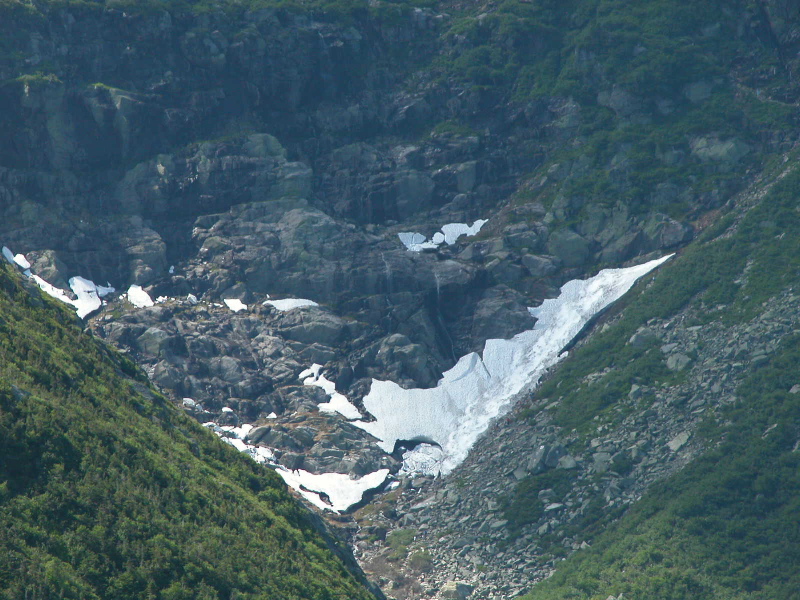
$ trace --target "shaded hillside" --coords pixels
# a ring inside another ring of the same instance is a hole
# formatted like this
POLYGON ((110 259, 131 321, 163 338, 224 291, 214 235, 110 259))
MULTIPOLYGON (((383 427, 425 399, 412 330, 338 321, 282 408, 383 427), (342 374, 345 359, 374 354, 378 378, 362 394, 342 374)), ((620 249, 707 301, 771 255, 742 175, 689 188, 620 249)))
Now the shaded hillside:
POLYGON ((197 598, 352 599, 373 597, 332 551, 341 552, 289 493, 278 476, 227 446, 154 393, 130 360, 109 350, 84 333, 66 311, 27 288, 4 266, 0 266, 0 521, 0 595, 5 598, 157 598, 162 599, 197 598))

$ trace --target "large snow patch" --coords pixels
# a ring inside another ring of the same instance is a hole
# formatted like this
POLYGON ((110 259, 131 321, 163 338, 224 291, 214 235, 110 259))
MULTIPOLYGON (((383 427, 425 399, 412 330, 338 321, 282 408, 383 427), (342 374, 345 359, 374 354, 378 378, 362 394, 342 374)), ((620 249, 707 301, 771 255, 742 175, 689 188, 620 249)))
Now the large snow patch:
MULTIPOLYGON (((538 320, 533 329, 519 334, 509 340, 487 340, 482 357, 474 352, 461 358, 453 368, 443 374, 436 387, 427 389, 404 389, 392 381, 373 380, 369 394, 363 399, 364 407, 376 418, 374 422, 356 421, 352 423, 380 439, 379 446, 387 452, 392 452, 398 440, 436 442, 442 449, 434 458, 428 449, 425 456, 418 456, 413 451, 405 458, 421 470, 430 474, 447 473, 465 459, 470 448, 493 420, 507 411, 518 394, 535 386, 546 370, 560 360, 560 352, 582 329, 593 316, 626 293, 639 278, 669 259, 671 255, 635 267, 604 270, 591 279, 570 281, 562 287, 558 298, 546 300, 531 312, 538 320)), ((410 470, 412 464, 405 464, 406 470, 410 470)))

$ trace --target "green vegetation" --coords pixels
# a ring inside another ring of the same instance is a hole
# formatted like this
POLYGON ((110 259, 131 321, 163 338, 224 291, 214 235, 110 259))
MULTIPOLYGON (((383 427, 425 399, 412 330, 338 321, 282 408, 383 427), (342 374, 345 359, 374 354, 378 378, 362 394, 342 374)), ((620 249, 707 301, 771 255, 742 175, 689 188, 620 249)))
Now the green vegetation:
POLYGON ((603 599, 611 595, 658 600, 684 600, 692 597, 707 600, 779 600, 796 598, 800 583, 800 529, 796 523, 800 507, 800 454, 797 450, 800 428, 800 395, 790 393, 800 371, 800 336, 787 340, 767 366, 757 369, 737 391, 738 402, 722 414, 722 425, 711 425, 708 432, 720 443, 674 477, 656 486, 619 522, 596 539, 589 550, 579 552, 563 564, 552 578, 534 587, 527 600, 584 599, 603 599))
POLYGON ((570 488, 574 475, 571 471, 560 469, 545 472, 540 474, 528 476, 520 481, 511 495, 501 499, 501 507, 508 522, 508 528, 512 533, 518 533, 521 528, 528 524, 537 522, 544 511, 544 502, 537 497, 540 491, 549 489, 553 491, 554 501, 557 501, 565 495, 570 488))
POLYGON ((431 136, 449 135, 460 136, 471 136, 478 135, 478 133, 470 127, 455 121, 450 120, 448 121, 444 121, 436 125, 431 132, 431 136))
MULTIPOLYGON (((763 89, 751 89, 732 73, 735 64, 741 63, 744 43, 741 27, 746 15, 759 13, 747 1, 715 0, 700 4, 669 0, 650 0, 646 2, 537 0, 533 2, 506 0, 481 9, 458 12, 444 36, 444 50, 432 65, 441 77, 476 91, 522 103, 569 99, 573 107, 564 124, 566 139, 574 142, 548 154, 547 164, 581 162, 581 168, 559 183, 538 191, 546 207, 558 196, 568 197, 576 209, 563 223, 571 226, 581 221, 584 208, 593 204, 608 207, 623 203, 633 215, 656 210, 678 219, 717 205, 717 200, 738 189, 744 170, 769 158, 762 142, 764 130, 780 130, 797 119, 795 107, 769 99, 772 89, 786 83, 788 76, 772 46, 749 43, 747 63, 755 71, 777 74, 763 89), (738 157, 702 159, 693 144, 707 135, 713 143, 735 139, 744 144, 738 157), (692 190, 687 197, 655 194, 660 184, 692 190)), ((532 182, 542 179, 543 169, 531 174, 532 182)))
POLYGON ((668 370, 655 341, 649 346, 634 347, 627 342, 641 325, 654 318, 667 319, 691 302, 703 308, 704 319, 722 319, 728 322, 743 322, 755 316, 765 300, 799 280, 800 266, 800 170, 790 165, 792 170, 772 187, 760 204, 749 211, 731 236, 719 236, 732 222, 725 218, 684 251, 679 261, 662 266, 646 289, 639 285, 614 310, 626 309, 622 317, 613 327, 600 332, 560 366, 559 377, 544 382, 537 392, 539 398, 560 398, 561 402, 555 411, 557 421, 561 426, 587 433, 595 426, 594 420, 616 406, 618 400, 627 394, 633 383, 649 386, 675 382, 676 375, 668 370), (586 376, 609 369, 607 373, 589 385, 585 382, 586 376))
MULTIPOLYGON (((604 530, 609 516, 589 507, 582 523, 572 526, 594 542, 591 549, 577 553, 562 565, 552 578, 534 587, 528 600, 581 599, 603 600, 610 595, 661 600, 700 598, 715 600, 794 599, 800 582, 800 531, 796 524, 800 503, 800 395, 790 393, 800 371, 800 335, 786 341, 769 363, 754 370, 737 391, 737 403, 705 421, 698 431, 711 450, 679 473, 656 486, 616 524, 604 530)), ((625 311, 617 323, 594 337, 563 363, 558 377, 546 382, 537 392, 540 398, 562 398, 554 413, 559 424, 589 435, 598 421, 620 418, 614 409, 633 383, 652 385, 671 381, 658 348, 645 346, 635 349, 626 342, 639 326, 653 318, 669 318, 688 305, 697 306, 700 320, 720 319, 732 323, 746 322, 763 310, 763 302, 800 282, 800 169, 793 163, 776 168, 773 177, 789 169, 735 227, 733 215, 723 218, 675 261, 662 267, 648 286, 639 286, 625 302, 625 311), (585 376, 606 369, 610 371, 589 385, 585 376)), ((535 494, 551 482, 537 481, 537 476, 523 480, 507 503, 507 516, 514 525, 535 522, 542 509, 535 494)), ((624 469, 626 464, 615 464, 613 469, 624 469)))
POLYGON ((408 554, 409 547, 416 537, 416 530, 412 529, 399 529, 389 533, 386 538, 386 545, 392 549, 392 553, 387 558, 392 561, 396 561, 404 559, 408 554))
POLYGON ((145 378, 128 359, 111 351, 82 331, 74 316, 35 290, 29 290, 4 266, 0 266, 0 522, 0 598, 220 599, 366 599, 372 597, 332 553, 332 542, 323 539, 306 510, 290 496, 278 476, 226 445, 149 389, 145 378))
POLYGON ((408 564, 411 569, 421 572, 428 572, 432 569, 433 563, 433 556, 427 550, 423 550, 412 553, 408 560, 408 564))
POLYGON ((372 5, 366 0, 159 0, 51 0, 33 5, 17 0, 0 0, 0 12, 33 18, 39 18, 51 11, 67 9, 73 12, 95 13, 109 9, 123 11, 130 15, 144 15, 159 14, 167 11, 191 15, 218 15, 233 20, 239 19, 249 12, 266 9, 313 15, 316 19, 346 23, 353 23, 371 16, 387 20, 408 14, 413 7, 431 5, 430 0, 388 1, 372 5))

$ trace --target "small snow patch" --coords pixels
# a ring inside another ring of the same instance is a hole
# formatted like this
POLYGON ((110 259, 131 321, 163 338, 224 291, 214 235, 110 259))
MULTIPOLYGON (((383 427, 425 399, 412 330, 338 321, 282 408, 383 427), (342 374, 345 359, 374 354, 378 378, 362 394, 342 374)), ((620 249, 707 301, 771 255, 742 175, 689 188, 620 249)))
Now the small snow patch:
POLYGON ((487 221, 486 219, 478 219, 471 226, 465 223, 450 223, 443 226, 440 231, 436 233, 432 236, 431 240, 427 241, 424 235, 414 232, 403 232, 398 234, 399 239, 406 247, 408 251, 419 252, 430 249, 436 249, 443 243, 450 245, 454 245, 460 236, 474 236, 480 231, 487 221))
POLYGON ((140 285, 131 285, 128 290, 127 295, 127 300, 137 308, 145 308, 154 306, 154 302, 146 291, 140 285))
POLYGON ((102 306, 102 302, 100 299, 96 285, 91 281, 82 277, 78 276, 69 279, 69 285, 73 292, 78 298, 71 303, 76 307, 78 316, 82 319, 102 306))
POLYGON ((223 299, 223 301, 228 307, 230 309, 234 312, 239 312, 248 309, 247 305, 243 303, 240 299, 223 299))
POLYGON ((23 254, 16 254, 13 258, 14 263, 15 263, 23 269, 31 269, 31 264, 26 258, 23 254))
POLYGON ((300 374, 300 378, 305 385, 320 387, 328 394, 330 401, 325 403, 321 403, 317 406, 321 412, 333 413, 336 412, 348 419, 360 419, 362 416, 356 407, 350 402, 346 396, 336 391, 335 387, 335 383, 327 379, 321 372, 322 366, 315 363, 310 368, 305 370, 300 374))
POLYGON ((14 259, 14 255, 8 247, 4 246, 2 248, 2 253, 5 258, 8 262, 12 264, 16 264, 14 259))
POLYGON ((72 305, 73 301, 68 296, 65 291, 54 286, 36 275, 32 275, 31 277, 41 290, 52 297, 65 303, 72 305))
POLYGON ((279 311, 283 312, 307 306, 318 306, 318 303, 308 299, 288 298, 290 299, 274 300, 268 300, 262 303, 266 306, 268 305, 273 307, 279 311))

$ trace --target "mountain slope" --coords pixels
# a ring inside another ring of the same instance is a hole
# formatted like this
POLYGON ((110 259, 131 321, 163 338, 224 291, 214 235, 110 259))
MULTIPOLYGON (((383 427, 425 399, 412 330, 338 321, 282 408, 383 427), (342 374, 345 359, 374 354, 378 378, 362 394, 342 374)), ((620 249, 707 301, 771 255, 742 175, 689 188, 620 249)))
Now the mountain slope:
POLYGON ((199 598, 352 599, 373 597, 333 553, 337 547, 322 533, 277 476, 227 446, 152 391, 132 363, 83 333, 66 311, 27 287, 4 265, 0 267, 0 522, 0 594, 6 598, 199 598))
MULTIPOLYGON (((536 586, 527 598, 539 600, 562 598, 607 598, 609 594, 633 598, 787 599, 797 597, 800 567, 800 534, 796 525, 800 494, 800 403, 797 372, 800 365, 800 339, 795 333, 798 302, 794 291, 800 279, 797 267, 800 172, 793 154, 777 181, 742 219, 724 219, 713 236, 697 242, 630 306, 620 322, 582 348, 540 392, 543 396, 558 390, 561 402, 556 421, 589 434, 601 423, 613 423, 615 403, 633 382, 645 389, 669 380, 666 370, 653 369, 653 357, 661 352, 632 352, 628 340, 638 325, 683 315, 689 325, 705 332, 695 353, 696 369, 711 371, 713 363, 729 360, 728 372, 736 378, 736 370, 747 365, 733 396, 716 399, 711 387, 697 389, 683 411, 695 413, 695 442, 706 450, 675 475, 657 484, 616 524, 598 534, 590 549, 579 552, 558 567, 554 577, 536 586), (597 382, 607 390, 598 395, 585 385, 587 375, 602 368, 609 372, 597 382), (755 332, 754 340, 746 342, 733 332, 755 332), (762 329, 763 324, 782 324, 768 335, 762 329)), ((644 412, 653 398, 643 398, 638 409, 644 412)))

